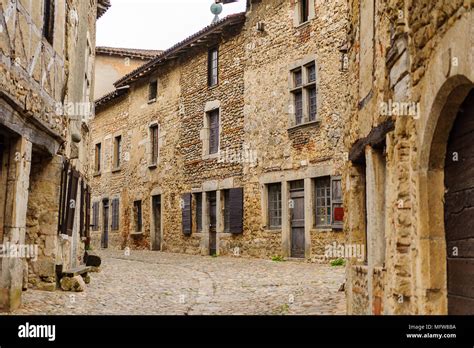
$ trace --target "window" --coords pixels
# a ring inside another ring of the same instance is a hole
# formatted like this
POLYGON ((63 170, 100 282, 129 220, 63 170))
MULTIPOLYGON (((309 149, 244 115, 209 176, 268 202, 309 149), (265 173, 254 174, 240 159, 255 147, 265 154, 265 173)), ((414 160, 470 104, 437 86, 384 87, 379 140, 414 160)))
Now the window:
POLYGON ((134 211, 133 209, 134 216, 135 228, 135 232, 142 232, 142 202, 140 201, 135 201, 134 204, 134 211))
POLYGON ((268 185, 268 224, 270 229, 280 229, 282 222, 282 204, 281 183, 273 184, 268 185))
POLYGON ((228 190, 224 190, 224 231, 225 233, 229 233, 230 231, 230 218, 231 214, 230 207, 230 195, 229 197, 230 191, 228 190))
POLYGON ((331 227, 338 228, 342 227, 343 217, 344 213, 342 203, 342 186, 340 178, 323 177, 315 179, 315 223, 316 227, 331 227))
POLYGON ((309 19, 309 1, 311 0, 299 0, 300 12, 300 23, 304 23, 308 21, 309 19))
POLYGON ((294 125, 300 125, 309 122, 316 121, 317 111, 317 92, 316 81, 317 75, 315 62, 311 62, 311 63, 295 69, 291 72, 293 84, 291 92, 293 96, 294 108, 294 125))
POLYGON ((159 128, 157 124, 150 126, 151 147, 151 164, 155 166, 158 162, 159 150, 159 128))
POLYGON ((208 56, 208 87, 212 87, 218 84, 218 48, 214 48, 209 51, 208 56))
POLYGON ((97 143, 95 147, 95 173, 100 173, 101 169, 101 143, 97 143))
POLYGON ((92 228, 95 232, 96 231, 99 229, 99 202, 94 202, 92 208, 92 216, 93 214, 92 223, 92 228))
POLYGON ((158 90, 158 81, 156 80, 154 80, 149 83, 149 94, 148 98, 149 102, 151 102, 156 101, 158 90))
POLYGON ((120 136, 116 136, 114 140, 114 168, 120 168, 121 163, 122 139, 122 137, 120 136))
POLYGON ((43 36, 52 46, 54 39, 54 33, 55 11, 55 0, 44 0, 44 5, 43 36))
POLYGON ((196 211, 195 209, 196 228, 197 232, 202 232, 202 193, 197 193, 196 192, 195 197, 196 211))
POLYGON ((218 152, 219 148, 219 108, 208 113, 209 135, 209 148, 208 153, 210 154, 214 154, 218 152))
POLYGON ((115 231, 119 229, 119 198, 116 198, 112 200, 112 224, 111 228, 115 231))

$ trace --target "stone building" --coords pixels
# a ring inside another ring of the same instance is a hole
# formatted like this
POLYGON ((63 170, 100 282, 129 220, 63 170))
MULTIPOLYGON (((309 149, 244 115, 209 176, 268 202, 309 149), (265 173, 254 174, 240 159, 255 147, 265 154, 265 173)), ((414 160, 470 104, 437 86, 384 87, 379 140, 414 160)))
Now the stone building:
POLYGON ((350 0, 350 22, 348 40, 350 63, 349 83, 351 102, 345 136, 346 147, 349 151, 349 161, 344 172, 345 205, 347 209, 345 225, 349 245, 363 245, 367 247, 367 258, 360 261, 352 259, 347 269, 348 314, 474 314, 473 206, 473 147, 472 143, 474 107, 474 3, 470 1, 396 1, 350 0))
POLYGON ((122 48, 101 47, 96 47, 95 66, 95 75, 100 78, 95 79, 94 94, 94 100, 97 100, 115 90, 113 83, 125 75, 136 69, 163 51, 156 50, 149 50, 122 48))
POLYGON ((91 157, 96 164, 92 174, 94 243, 97 247, 142 248, 208 255, 223 254, 262 257, 323 257, 327 245, 343 241, 342 224, 343 218, 341 176, 344 158, 342 136, 346 73, 343 64, 346 21, 346 3, 342 1, 331 2, 267 0, 248 2, 246 13, 233 15, 213 24, 171 48, 115 83, 116 90, 96 102, 97 114, 91 125, 91 157))
POLYGON ((69 0, 23 0, 19 1, 3 0, 0 5, 0 176, 2 190, 0 194, 0 237, 3 254, 1 263, 0 310, 15 310, 21 303, 21 293, 28 285, 43 289, 54 290, 63 271, 72 269, 80 265, 84 247, 83 242, 87 237, 87 199, 90 194, 87 183, 86 149, 88 136, 87 120, 92 109, 93 81, 93 67, 96 19, 102 15, 110 5, 108 0, 89 1, 69 0))

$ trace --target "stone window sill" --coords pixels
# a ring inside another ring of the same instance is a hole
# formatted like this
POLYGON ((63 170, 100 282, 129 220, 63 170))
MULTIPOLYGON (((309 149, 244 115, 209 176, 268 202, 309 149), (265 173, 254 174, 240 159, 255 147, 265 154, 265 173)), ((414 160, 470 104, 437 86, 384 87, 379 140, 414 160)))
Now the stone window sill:
POLYGON ((116 173, 121 171, 121 167, 117 167, 112 169, 112 173, 116 173))
POLYGON ((276 229, 271 228, 268 228, 264 229, 264 231, 265 233, 278 234, 282 233, 282 229, 280 228, 274 228, 276 229))
POLYGON ((303 128, 311 126, 317 125, 322 121, 318 120, 314 120, 316 121, 311 121, 307 122, 292 126, 291 126, 286 130, 290 131, 301 128, 303 128))
POLYGON ((97 172, 94 172, 93 176, 96 177, 101 176, 101 171, 97 172))
POLYGON ((130 235, 133 236, 140 236, 144 234, 143 232, 139 231, 137 232, 131 232, 130 235))
POLYGON ((151 169, 156 169, 157 167, 157 163, 152 163, 148 165, 148 167, 151 171, 151 169))
POLYGON ((212 86, 208 86, 208 90, 210 91, 217 88, 219 85, 219 83, 216 84, 212 86))
POLYGON ((203 161, 204 160, 208 160, 215 159, 219 158, 220 154, 218 151, 217 153, 211 154, 207 154, 202 156, 203 161))
POLYGON ((147 104, 152 104, 156 102, 157 100, 157 98, 154 98, 149 100, 148 99, 147 104))
POLYGON ((300 23, 294 27, 296 28, 294 29, 300 30, 306 27, 307 26, 309 26, 311 22, 311 19, 308 19, 307 21, 300 23))

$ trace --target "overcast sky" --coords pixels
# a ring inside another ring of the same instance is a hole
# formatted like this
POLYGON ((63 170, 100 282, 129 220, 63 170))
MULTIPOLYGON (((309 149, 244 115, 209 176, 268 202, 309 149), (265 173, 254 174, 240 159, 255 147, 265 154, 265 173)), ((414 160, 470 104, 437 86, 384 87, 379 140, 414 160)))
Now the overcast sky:
MULTIPOLYGON (((214 0, 111 0, 112 6, 98 21, 97 34, 97 46, 104 46, 149 49, 166 49, 170 47, 208 25, 212 22, 213 16, 209 9, 214 0)), ((244 11, 246 0, 241 0, 236 3, 223 5, 224 9, 220 19, 230 14, 244 11)))

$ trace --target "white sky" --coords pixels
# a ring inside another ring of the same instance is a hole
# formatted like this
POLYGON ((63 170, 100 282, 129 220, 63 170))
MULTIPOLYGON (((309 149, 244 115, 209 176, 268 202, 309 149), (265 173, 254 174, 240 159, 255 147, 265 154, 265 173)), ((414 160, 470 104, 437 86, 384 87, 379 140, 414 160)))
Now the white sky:
MULTIPOLYGON (((168 48, 210 24, 215 16, 209 11, 214 0, 111 0, 112 6, 99 20, 97 30, 97 46, 104 46, 145 49, 159 49, 163 50, 168 48)), ((224 10, 220 16, 221 19, 230 14, 245 11, 246 0, 241 0, 236 3, 223 5, 224 10)))

